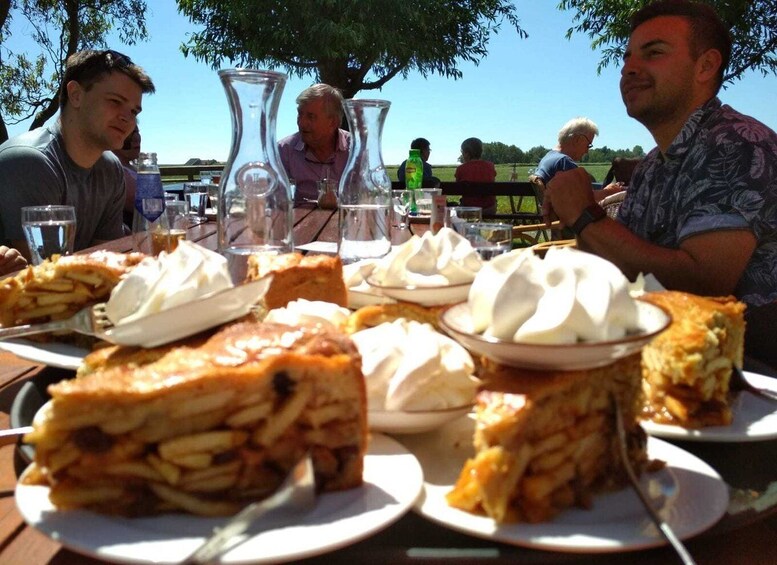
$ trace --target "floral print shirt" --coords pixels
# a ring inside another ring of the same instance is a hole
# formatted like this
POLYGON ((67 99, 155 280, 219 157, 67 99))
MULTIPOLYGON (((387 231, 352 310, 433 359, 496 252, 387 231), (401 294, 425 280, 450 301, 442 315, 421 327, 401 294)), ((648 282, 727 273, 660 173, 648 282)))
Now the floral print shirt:
POLYGON ((618 220, 639 236, 658 245, 677 249, 685 238, 710 231, 750 229, 757 239, 757 246, 735 290, 737 297, 749 305, 756 306, 777 301, 777 134, 765 125, 724 105, 715 97, 694 112, 663 156, 657 147, 652 150, 634 172, 626 198, 618 213, 618 220))

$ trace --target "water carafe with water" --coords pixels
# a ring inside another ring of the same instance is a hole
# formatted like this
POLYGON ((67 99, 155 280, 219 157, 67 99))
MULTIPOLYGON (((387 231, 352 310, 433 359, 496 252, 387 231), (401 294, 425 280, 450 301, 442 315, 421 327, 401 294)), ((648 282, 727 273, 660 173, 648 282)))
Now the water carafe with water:
POLYGON ((391 182, 384 166, 381 151, 381 141, 383 125, 390 106, 389 100, 345 100, 343 104, 351 133, 351 144, 349 158, 339 184, 339 226, 340 234, 338 254, 345 265, 364 259, 382 257, 391 250, 390 223, 391 195, 391 182))

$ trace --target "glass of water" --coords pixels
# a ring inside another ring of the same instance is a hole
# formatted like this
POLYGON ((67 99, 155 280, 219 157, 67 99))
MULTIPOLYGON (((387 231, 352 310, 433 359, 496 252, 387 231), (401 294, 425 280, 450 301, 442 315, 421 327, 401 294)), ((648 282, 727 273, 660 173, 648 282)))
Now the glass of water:
POLYGON ((191 217, 190 219, 191 223, 196 224, 207 222, 206 211, 208 200, 208 184, 200 182, 184 183, 184 196, 185 200, 188 204, 191 217))
POLYGON ((512 225, 503 223, 497 223, 480 222, 474 223, 466 224, 464 232, 465 237, 484 260, 489 260, 498 255, 511 251, 512 247, 512 225))
POLYGON ((42 206, 22 207, 21 212, 21 222, 32 260, 32 264, 37 265, 55 254, 64 255, 71 254, 74 249, 76 222, 75 210, 73 206, 65 205, 48 205, 42 206))

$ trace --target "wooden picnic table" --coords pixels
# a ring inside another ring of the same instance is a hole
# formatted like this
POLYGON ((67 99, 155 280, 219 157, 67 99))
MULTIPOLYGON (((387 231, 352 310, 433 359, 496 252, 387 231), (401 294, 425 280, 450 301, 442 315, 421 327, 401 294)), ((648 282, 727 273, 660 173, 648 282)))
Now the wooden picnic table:
MULTIPOLYGON (((725 515, 717 525, 687 542, 687 546, 699 564, 775 563, 777 532, 777 505, 774 499, 774 488, 777 482, 777 440, 756 442, 728 443, 673 442, 704 460, 717 470, 732 489, 750 503, 750 509, 741 513, 725 515), (772 490, 771 500, 764 494, 771 484, 772 490)), ((678 562, 673 553, 666 547, 620 554, 569 554, 520 548, 472 537, 432 523, 411 511, 395 523, 369 538, 341 549, 303 562, 316 563, 584 563, 645 564, 678 562)), ((0 446, 0 563, 10 565, 90 565, 104 562, 72 552, 24 523, 14 504, 14 490, 18 476, 25 466, 15 445, 0 446)), ((8 428, 10 411, 15 395, 24 384, 31 381, 51 382, 74 376, 71 371, 45 367, 0 351, 0 426, 8 428)), ((296 245, 318 241, 337 241, 337 211, 303 207, 294 210, 296 245)), ((188 233, 188 238, 212 249, 216 247, 215 222, 192 227, 188 233)), ((124 252, 132 249, 132 236, 102 245, 98 248, 124 252)))

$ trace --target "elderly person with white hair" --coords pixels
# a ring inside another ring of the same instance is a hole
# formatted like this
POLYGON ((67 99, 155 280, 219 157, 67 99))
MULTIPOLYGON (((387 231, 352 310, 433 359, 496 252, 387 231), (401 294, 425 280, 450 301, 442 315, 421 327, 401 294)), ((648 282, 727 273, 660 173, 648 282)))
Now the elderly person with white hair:
POLYGON ((577 117, 567 122, 560 130, 558 136, 558 144, 543 157, 534 172, 546 185, 557 172, 578 168, 577 164, 593 145, 593 140, 599 133, 597 125, 589 119, 584 117, 577 117))
POLYGON ((350 133, 339 128, 343 116, 342 95, 338 89, 326 84, 320 83, 305 89, 296 99, 298 132, 280 140, 278 146, 282 163, 289 177, 296 182, 295 203, 314 200, 318 197, 318 181, 328 179, 338 182, 347 162, 350 148, 350 133))

